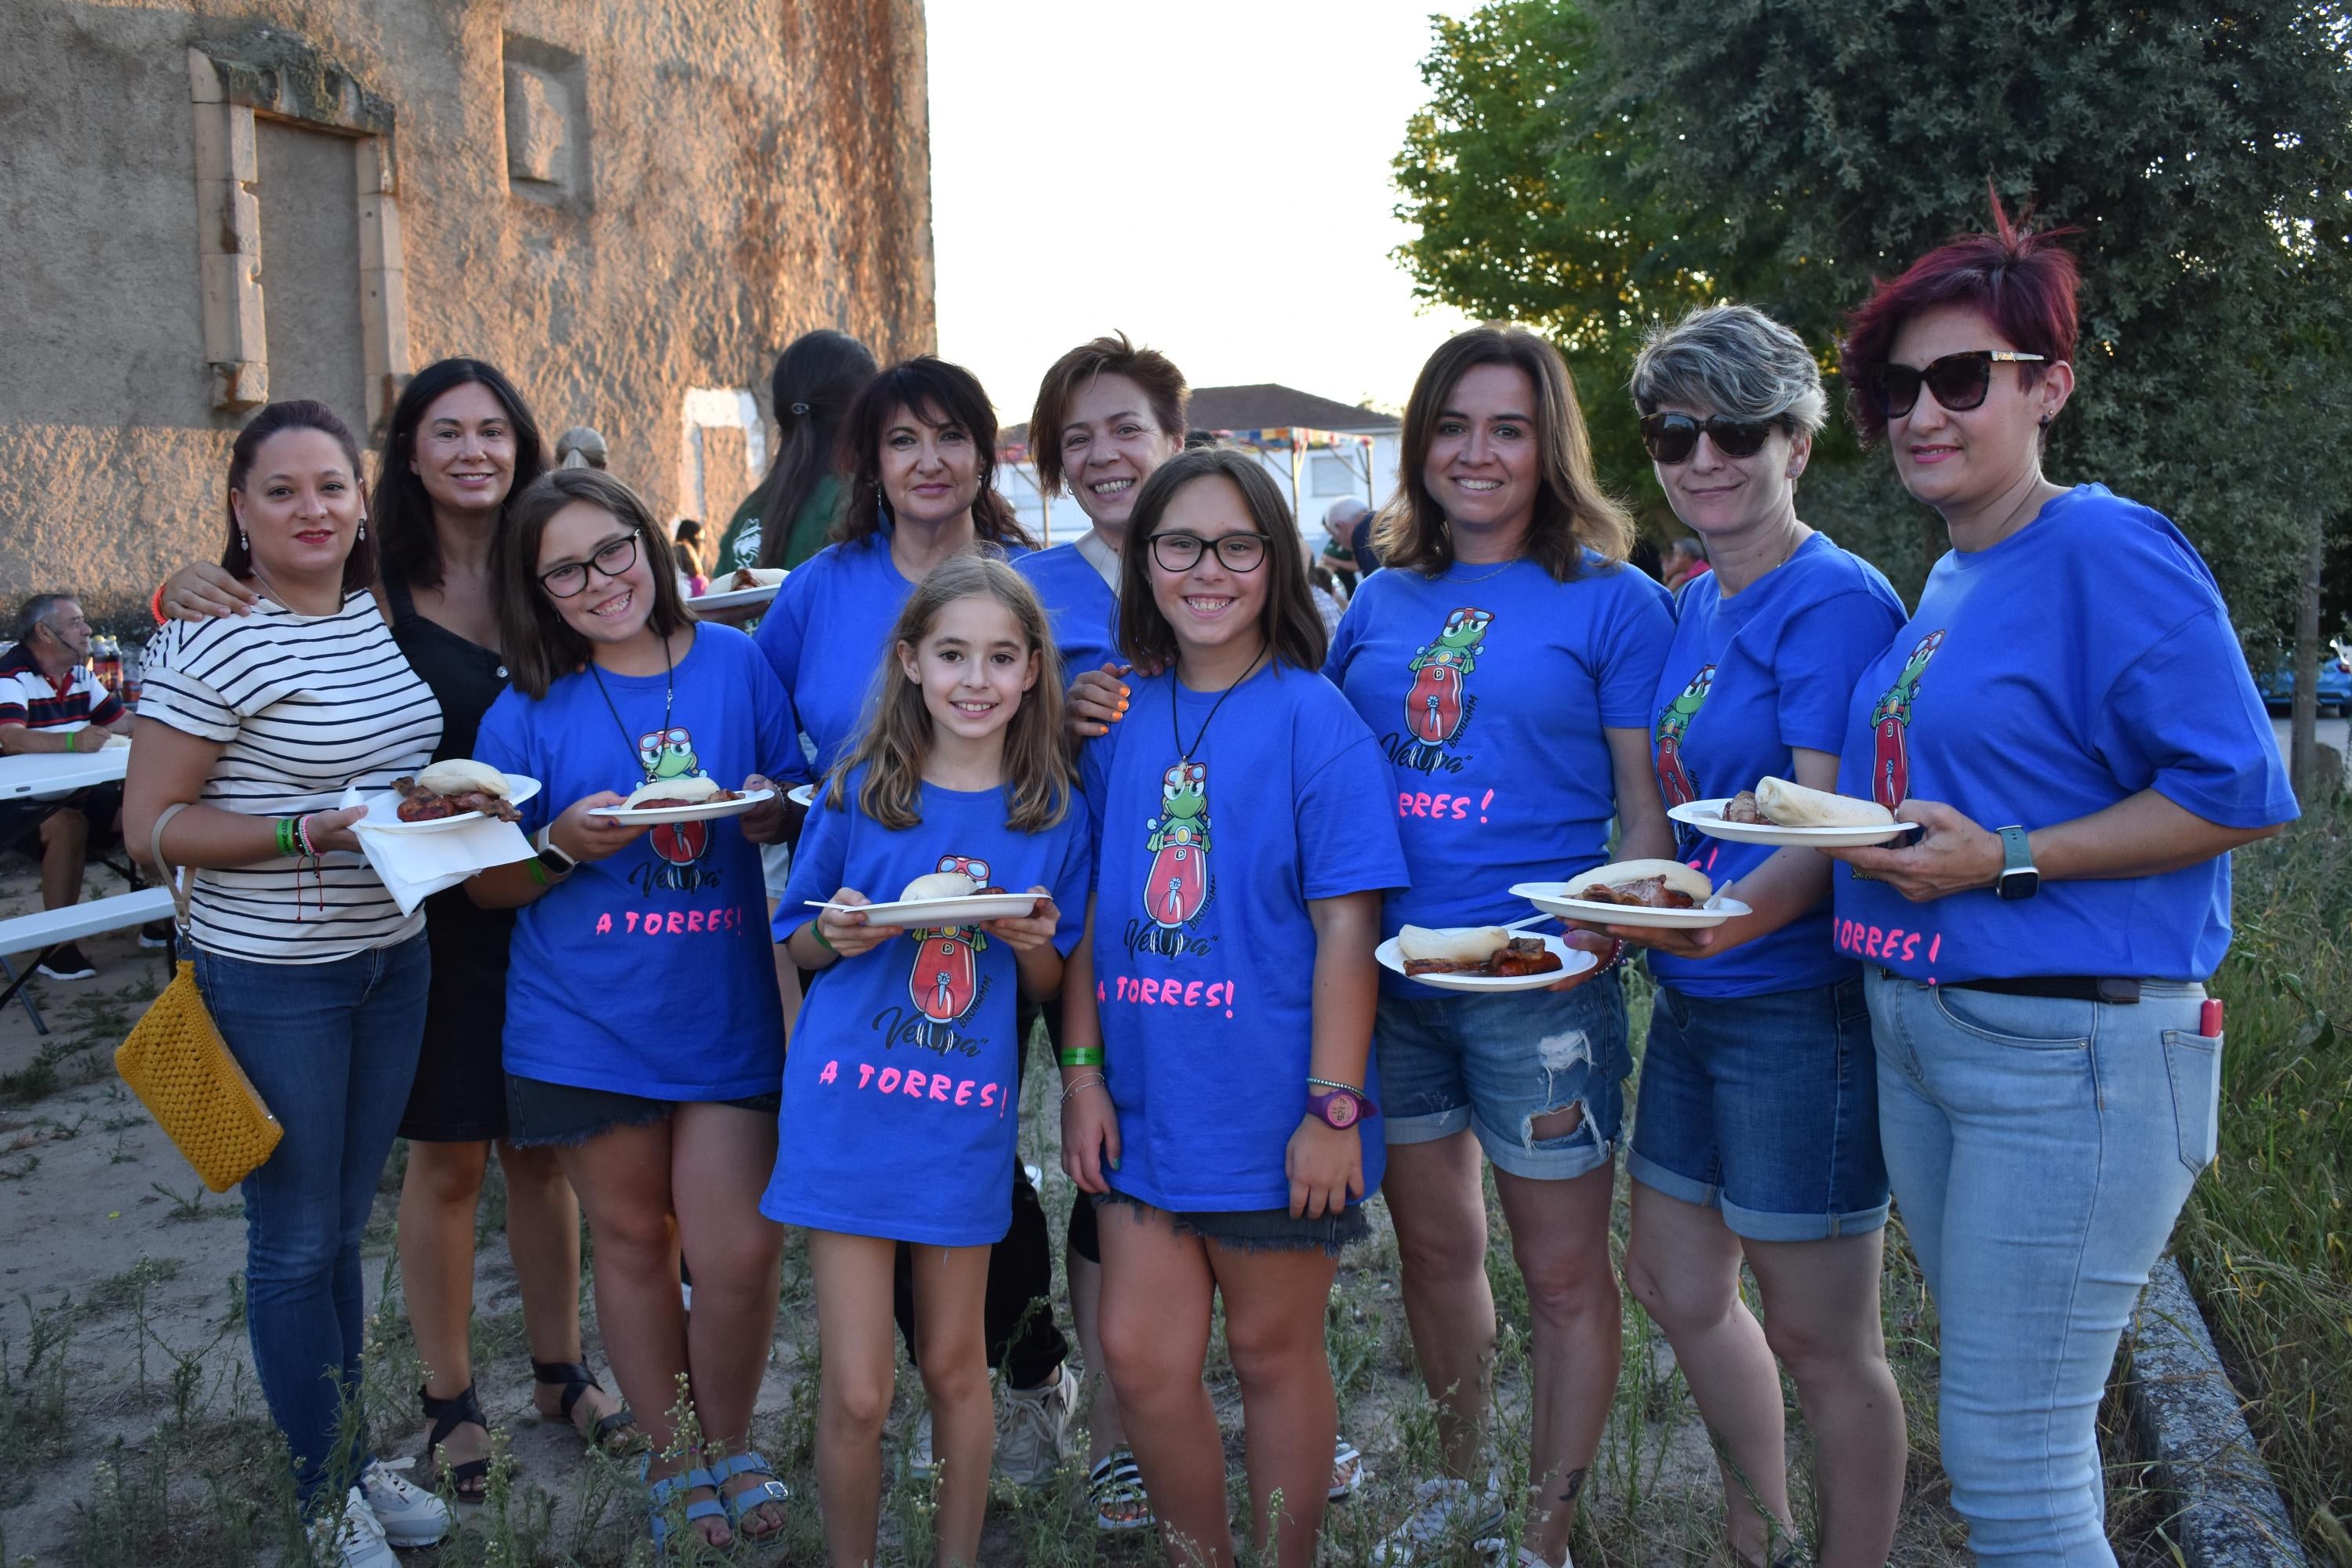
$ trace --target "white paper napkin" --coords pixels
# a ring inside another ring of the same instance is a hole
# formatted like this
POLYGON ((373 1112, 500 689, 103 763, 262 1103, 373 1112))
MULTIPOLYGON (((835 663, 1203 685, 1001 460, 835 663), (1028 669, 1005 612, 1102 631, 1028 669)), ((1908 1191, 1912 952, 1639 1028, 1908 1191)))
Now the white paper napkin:
MULTIPOLYGON (((362 849, 404 915, 411 912, 429 895, 458 884, 478 870, 530 858, 535 852, 516 825, 488 817, 458 827, 429 833, 406 832, 373 826, 372 816, 353 824, 362 849)), ((367 799, 355 788, 349 788, 341 803, 346 806, 362 805, 367 799)))

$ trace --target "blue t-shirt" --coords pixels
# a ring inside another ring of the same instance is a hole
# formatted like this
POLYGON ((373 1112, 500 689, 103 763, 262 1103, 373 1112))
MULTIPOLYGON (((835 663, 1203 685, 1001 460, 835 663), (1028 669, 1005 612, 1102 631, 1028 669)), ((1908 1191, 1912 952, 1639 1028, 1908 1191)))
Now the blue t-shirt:
MULTIPOLYGON (((832 1231, 949 1247, 992 1245, 1008 1232, 1018 1120, 1018 978, 1015 951, 976 926, 910 931, 819 972, 798 1018, 785 1069, 778 1162, 760 1207, 770 1219, 832 1231)), ((1060 916, 1054 944, 1066 956, 1082 935, 1092 847, 1085 802, 1076 793, 1061 823, 1034 834, 1008 829, 1005 791, 961 792, 923 784, 920 824, 900 832, 886 829, 856 809, 856 793, 867 772, 862 765, 846 777, 845 809, 834 811, 822 790, 805 826, 773 930, 780 942, 816 916, 804 900, 828 900, 844 886, 888 902, 914 878, 956 867, 1013 892, 1042 885, 1053 892, 1060 916)))
MULTIPOLYGON (((898 572, 890 552, 891 531, 887 525, 866 538, 828 546, 788 575, 757 629, 756 640, 791 699, 803 745, 789 776, 797 782, 823 777, 852 746, 897 620, 914 585, 898 572)), ((1015 559, 1027 552, 1018 546, 980 545, 1015 559)))
MULTIPOLYGON (((1561 584, 1533 562, 1454 567, 1436 578, 1409 570, 1385 570, 1363 580, 1340 625, 1325 668, 1373 732, 1385 759, 1412 884, 1386 900, 1383 936, 1408 923, 1435 928, 1507 923, 1529 912, 1507 889, 1519 881, 1563 879, 1604 862, 1616 805, 1612 763, 1603 729, 1644 730, 1673 629, 1669 595, 1641 571, 1589 558, 1584 574, 1561 584)), ((1383 971, 1387 994, 1425 999, 1435 993, 1383 971)))
POLYGON ((1115 630, 1117 619, 1117 594, 1073 542, 1016 557, 1013 564, 1036 590, 1050 616, 1053 637, 1063 661, 1065 683, 1118 658, 1115 630))
MULTIPOLYGON (((1840 790, 1894 806, 1908 796, 1947 803, 1989 830, 2015 823, 2031 830, 2076 819, 2150 788, 2193 814, 2225 826, 2253 829, 2298 816, 2282 759, 2212 575, 2191 544, 2159 513, 2086 484, 2048 502, 2032 523, 1982 552, 1946 553, 1932 570, 1916 611, 1859 682, 1849 708, 1840 790)), ((1837 874, 1834 936, 1841 952, 1923 982, 2072 974, 2202 980, 2217 969, 2230 942, 2231 865, 2227 856, 2168 873, 2126 879, 2043 880, 2034 898, 2006 902, 1987 888, 1914 905, 1885 884, 1837 874)))
MULTIPOLYGON (((745 838, 738 817, 659 825, 607 859, 585 862, 519 914, 512 942, 504 1039, 504 1068, 518 1077, 675 1101, 710 1101, 774 1091, 783 1060, 782 1023, 768 935, 760 847, 745 838)), ((542 791, 519 806, 523 831, 534 834, 578 800, 602 791, 628 792, 645 780, 649 764, 663 777, 701 772, 730 789, 756 772, 774 779, 796 757, 784 696, 748 636, 725 625, 701 624, 675 672, 675 700, 665 705, 669 679, 585 670, 558 679, 541 700, 509 688, 484 716, 473 754, 494 767, 541 780, 542 791)))
MULTIPOLYGON (((1119 1118, 1123 1166, 1108 1177, 1115 1189, 1168 1211, 1234 1212, 1287 1207, 1286 1147, 1307 1107, 1315 936, 1307 901, 1401 886, 1406 871, 1392 822, 1373 805, 1388 784, 1372 737, 1329 683, 1313 670, 1268 666, 1226 693, 1181 691, 1173 674, 1130 680, 1131 707, 1122 722, 1085 746, 1082 769, 1097 833, 1093 959, 1108 1088, 1119 1118), (1192 755, 1181 762, 1171 704, 1192 755)), ((1360 1123, 1366 1194, 1377 1186, 1385 1160, 1381 1120, 1371 1116, 1360 1123)))
MULTIPOLYGON (((1653 753, 1662 793, 1668 806, 1751 790, 1761 776, 1794 777, 1793 748, 1837 755, 1843 747, 1847 709, 1861 671, 1886 647, 1905 618, 1900 599, 1876 568, 1816 531, 1784 563, 1727 601, 1712 571, 1692 579, 1678 595, 1675 638, 1654 700, 1653 753)), ((1831 900, 1826 893, 1816 908, 1772 933, 1702 962, 1652 952, 1646 956, 1653 974, 1688 994, 1717 998, 1765 994, 1832 984, 1855 973, 1831 942, 1831 900)), ((1677 854, 1721 886, 1755 871, 1777 852, 1774 847, 1713 838, 1677 823, 1677 854)))

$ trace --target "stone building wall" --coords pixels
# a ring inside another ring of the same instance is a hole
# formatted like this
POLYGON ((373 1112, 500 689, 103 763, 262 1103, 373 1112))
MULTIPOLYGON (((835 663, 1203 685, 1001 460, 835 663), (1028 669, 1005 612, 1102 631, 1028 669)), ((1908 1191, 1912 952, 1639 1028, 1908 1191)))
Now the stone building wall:
POLYGON ((70 586, 109 617, 125 616, 169 568, 220 549, 226 454, 236 430, 258 400, 313 395, 339 406, 367 437, 405 374, 450 353, 490 359, 516 379, 549 435, 586 423, 608 437, 613 467, 667 514, 731 509, 761 456, 766 374, 780 346, 816 325, 851 331, 887 359, 933 344, 924 33, 918 0, 24 0, 0 7, 0 614, 36 588, 70 586))

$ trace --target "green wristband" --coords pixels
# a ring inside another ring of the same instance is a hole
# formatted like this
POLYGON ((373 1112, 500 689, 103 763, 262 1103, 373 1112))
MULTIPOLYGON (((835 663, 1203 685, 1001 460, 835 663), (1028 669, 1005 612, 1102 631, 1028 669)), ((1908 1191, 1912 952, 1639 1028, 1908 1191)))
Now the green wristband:
POLYGON ((279 856, 286 858, 295 858, 299 852, 299 847, 295 836, 296 823, 294 818, 281 817, 276 822, 276 840, 279 856))
POLYGON ((529 875, 538 886, 544 888, 551 885, 547 870, 535 856, 524 861, 529 875))
POLYGON ((1103 1048, 1098 1047, 1063 1048, 1057 1054, 1058 1065, 1063 1068, 1102 1067, 1105 1061, 1103 1048))
POLYGON ((808 928, 814 939, 827 951, 838 956, 838 951, 824 933, 819 921, 812 921, 808 928))

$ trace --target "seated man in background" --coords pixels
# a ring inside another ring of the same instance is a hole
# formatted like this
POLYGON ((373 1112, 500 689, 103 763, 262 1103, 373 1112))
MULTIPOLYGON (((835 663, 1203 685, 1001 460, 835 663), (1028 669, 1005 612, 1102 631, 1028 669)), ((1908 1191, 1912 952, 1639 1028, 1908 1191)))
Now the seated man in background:
MULTIPOLYGON (((92 629, 73 596, 47 593, 28 598, 19 613, 16 645, 0 655, 0 754, 96 752, 110 734, 129 735, 133 718, 116 696, 103 688, 88 664, 92 629)), ((0 802, 0 846, 16 848, 40 863, 43 910, 67 908, 79 900, 86 856, 95 833, 101 847, 118 830, 121 785, 110 783, 59 799, 0 802)), ((53 980, 89 979, 96 972, 74 942, 53 948, 38 964, 39 973, 53 980)), ((161 945, 169 940, 168 922, 158 921, 142 931, 142 944, 161 945)))

